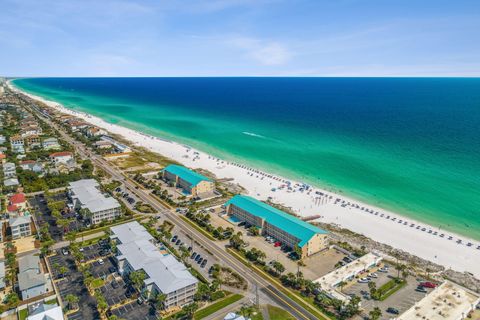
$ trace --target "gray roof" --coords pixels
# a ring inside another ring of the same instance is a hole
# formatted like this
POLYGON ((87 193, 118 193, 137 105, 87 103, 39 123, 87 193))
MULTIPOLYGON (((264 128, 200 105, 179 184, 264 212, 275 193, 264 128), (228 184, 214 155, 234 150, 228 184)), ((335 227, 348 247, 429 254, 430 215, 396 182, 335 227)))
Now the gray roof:
POLYGON ((118 258, 119 260, 126 259, 133 269, 138 270, 142 269, 147 273, 148 277, 145 281, 146 285, 154 283, 162 293, 167 294, 177 290, 194 284, 198 282, 196 278, 192 276, 186 267, 169 254, 163 255, 155 245, 150 241, 153 239, 146 229, 140 225, 137 221, 132 222, 112 227, 113 237, 115 237, 121 242, 117 247, 121 254, 118 258))
POLYGON ((106 210, 120 207, 119 203, 116 199, 112 197, 108 197, 101 193, 99 189, 99 185, 97 181, 93 179, 83 179, 75 182, 71 182, 69 188, 72 194, 72 199, 77 199, 80 203, 82 208, 86 208, 93 213, 106 210))
POLYGON ((4 261, 0 261, 0 288, 4 288, 5 286, 5 265, 4 261))
POLYGON ((11 162, 6 162, 8 163, 3 164, 3 170, 6 171, 14 171, 16 168, 15 164, 11 162))
POLYGON ((44 274, 40 271, 40 262, 39 257, 32 254, 21 257, 19 260, 19 269, 18 278, 19 288, 21 291, 41 285, 45 285, 46 281, 44 274))
POLYGON ((19 217, 11 218, 9 219, 9 223, 10 227, 13 227, 18 226, 24 224, 30 223, 31 220, 29 216, 17 216, 19 217))
POLYGON ((4 181, 4 185, 8 187, 8 186, 12 186, 19 185, 19 182, 17 178, 8 178, 10 179, 5 179, 4 181))

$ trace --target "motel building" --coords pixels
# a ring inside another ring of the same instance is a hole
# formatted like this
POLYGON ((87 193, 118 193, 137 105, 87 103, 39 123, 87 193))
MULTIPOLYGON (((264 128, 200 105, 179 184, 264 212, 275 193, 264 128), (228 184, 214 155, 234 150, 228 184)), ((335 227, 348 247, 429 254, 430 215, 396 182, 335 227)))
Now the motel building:
POLYGON ((214 182, 208 178, 200 174, 185 167, 177 165, 169 165, 163 169, 162 174, 163 179, 171 183, 176 187, 181 188, 185 194, 190 196, 197 197, 202 197, 202 195, 211 195, 214 191, 214 182))
POLYGON ((288 247, 293 248, 297 245, 301 250, 302 254, 301 258, 305 258, 325 249, 328 247, 328 232, 323 230, 282 211, 277 209, 251 197, 242 195, 237 195, 228 201, 225 205, 227 214, 247 223, 260 229, 260 233, 265 236, 270 236, 288 247))

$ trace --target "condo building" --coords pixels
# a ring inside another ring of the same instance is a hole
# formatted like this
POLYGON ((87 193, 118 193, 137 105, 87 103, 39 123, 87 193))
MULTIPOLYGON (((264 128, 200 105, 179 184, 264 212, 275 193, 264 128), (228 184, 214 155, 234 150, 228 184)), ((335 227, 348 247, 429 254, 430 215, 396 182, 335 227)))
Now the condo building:
POLYGON ((112 234, 111 239, 117 242, 117 246, 116 261, 118 265, 118 270, 123 276, 127 276, 130 272, 141 270, 145 273, 146 277, 144 281, 143 295, 148 298, 152 298, 159 294, 165 294, 166 298, 163 304, 164 309, 168 309, 177 307, 180 308, 185 305, 193 302, 193 298, 197 288, 198 280, 192 276, 184 264, 176 260, 176 258, 170 254, 161 252, 155 245, 155 240, 145 228, 135 221, 112 227, 111 228, 112 234))
POLYGON ((167 181, 171 183, 176 187, 181 188, 185 194, 190 195, 194 197, 202 197, 202 195, 212 194, 214 191, 214 182, 208 178, 200 174, 185 167, 177 165, 169 165, 163 169, 162 173, 162 177, 167 181))
POLYGON ((247 223, 260 229, 261 235, 270 236, 285 245, 291 248, 298 246, 302 253, 302 258, 312 255, 327 248, 328 244, 328 232, 323 230, 271 206, 267 204, 248 196, 240 195, 236 195, 225 204, 227 214, 247 223))
POLYGON ((102 194, 99 188, 100 187, 97 181, 93 179, 85 179, 69 183, 69 190, 68 194, 71 201, 71 207, 86 215, 91 221, 93 225, 104 221, 109 221, 113 220, 121 215, 121 205, 115 198, 102 194))

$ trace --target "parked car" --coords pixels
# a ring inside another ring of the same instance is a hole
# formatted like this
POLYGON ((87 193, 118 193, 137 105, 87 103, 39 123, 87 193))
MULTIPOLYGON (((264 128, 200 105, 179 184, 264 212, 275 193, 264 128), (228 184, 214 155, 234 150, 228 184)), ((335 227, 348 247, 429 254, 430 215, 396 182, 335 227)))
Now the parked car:
POLYGON ((67 249, 65 248, 62 249, 62 254, 64 255, 68 255, 69 253, 67 249))
POLYGON ((195 258, 194 260, 197 261, 202 258, 200 254, 198 254, 195 258))
POLYGON ((206 260, 205 258, 201 264, 201 267, 204 268, 208 262, 207 258, 206 260))
POLYGON ((187 250, 190 252, 192 251, 192 247, 190 245, 187 250))
POLYGON ((415 290, 415 291, 425 293, 427 293, 427 290, 422 286, 418 286, 415 290))
POLYGON ((112 281, 111 284, 114 289, 118 288, 119 286, 119 285, 116 281, 112 281))
POLYGON ((370 282, 370 279, 366 277, 362 277, 364 278, 360 278, 358 281, 358 283, 366 283, 370 282))
POLYGON ((399 310, 395 308, 391 307, 388 307, 386 311, 387 311, 387 313, 395 314, 397 315, 399 314, 399 310))
POLYGON ((428 288, 436 288, 437 285, 435 283, 431 282, 424 282, 420 283, 420 286, 428 288))
POLYGON ((205 260, 203 258, 199 258, 201 259, 198 259, 197 263, 200 264, 205 260))
POLYGON ((181 240, 179 239, 177 240, 176 240, 175 244, 178 245, 182 244, 181 243, 181 240))
POLYGON ((98 262, 101 266, 102 265, 104 264, 104 260, 103 259, 99 259, 98 262))
POLYGON ((277 241, 276 243, 275 241, 274 247, 280 247, 281 246, 281 242, 277 241))
POLYGON ((191 259, 195 259, 197 255, 196 251, 195 253, 194 251, 191 256, 191 259))
POLYGON ((178 238, 179 237, 175 235, 175 237, 174 235, 171 241, 172 242, 176 242, 178 238))

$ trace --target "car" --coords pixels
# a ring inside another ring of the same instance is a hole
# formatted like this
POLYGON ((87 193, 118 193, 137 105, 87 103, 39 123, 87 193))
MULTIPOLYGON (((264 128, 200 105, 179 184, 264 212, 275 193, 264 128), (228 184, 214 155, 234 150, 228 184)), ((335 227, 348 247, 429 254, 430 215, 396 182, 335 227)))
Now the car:
POLYGON ((194 261, 197 261, 202 258, 200 254, 199 254, 195 257, 194 261))
POLYGON ((187 251, 191 252, 193 250, 192 246, 189 246, 187 250, 187 251))
POLYGON ((206 259, 204 259, 201 264, 201 267, 204 268, 208 262, 208 260, 206 259))
POLYGON ((173 235, 173 239, 172 237, 171 242, 176 242, 178 238, 179 237, 175 235, 174 237, 173 235))
POLYGON ((386 311, 387 311, 387 313, 395 314, 397 315, 399 314, 399 310, 395 308, 391 307, 388 307, 386 311))
POLYGON ((213 273, 214 269, 214 268, 215 267, 211 266, 208 271, 209 274, 213 273))
POLYGON ((144 304, 145 301, 142 296, 139 296, 137 299, 137 303, 140 305, 144 304))
POLYGON ((281 242, 278 241, 274 243, 274 247, 280 247, 281 246, 281 242))
POLYGON ((195 253, 194 251, 191 256, 191 259, 195 259, 197 255, 196 251, 195 253))
POLYGON ((384 273, 388 273, 389 269, 387 267, 383 267, 381 268, 377 271, 384 273))
POLYGON ((418 286, 415 290, 415 291, 423 293, 427 293, 427 290, 422 286, 418 286))
POLYGON ((435 283, 431 282, 423 282, 419 284, 421 285, 420 286, 427 288, 436 288, 437 285, 435 283))
POLYGON ((119 285, 116 281, 112 281, 111 284, 111 286, 115 289, 119 287, 119 285))
POLYGON ((85 251, 84 250, 84 248, 82 247, 78 250, 81 252, 85 251))
POLYGON ((117 270, 113 267, 109 267, 108 270, 110 273, 115 273, 116 271, 117 270))
POLYGON ((369 276, 372 278, 378 278, 378 274, 376 273, 371 273, 369 276))
POLYGON ((366 283, 370 282, 370 279, 366 277, 362 277, 364 278, 360 278, 358 281, 358 283, 366 283))
POLYGON ((101 266, 102 265, 104 264, 104 260, 103 259, 99 259, 98 262, 101 266))
POLYGON ((64 248, 63 250, 62 248, 62 254, 64 255, 68 255, 69 254, 68 250, 64 248))
POLYGON ((199 258, 201 259, 198 259, 197 263, 200 264, 205 260, 203 258, 199 258))
POLYGON ((344 261, 347 263, 349 263, 353 261, 348 257, 344 257, 343 260, 344 261))
POLYGON ((178 238, 175 243, 177 245, 179 245, 181 242, 180 238, 179 240, 178 238))

